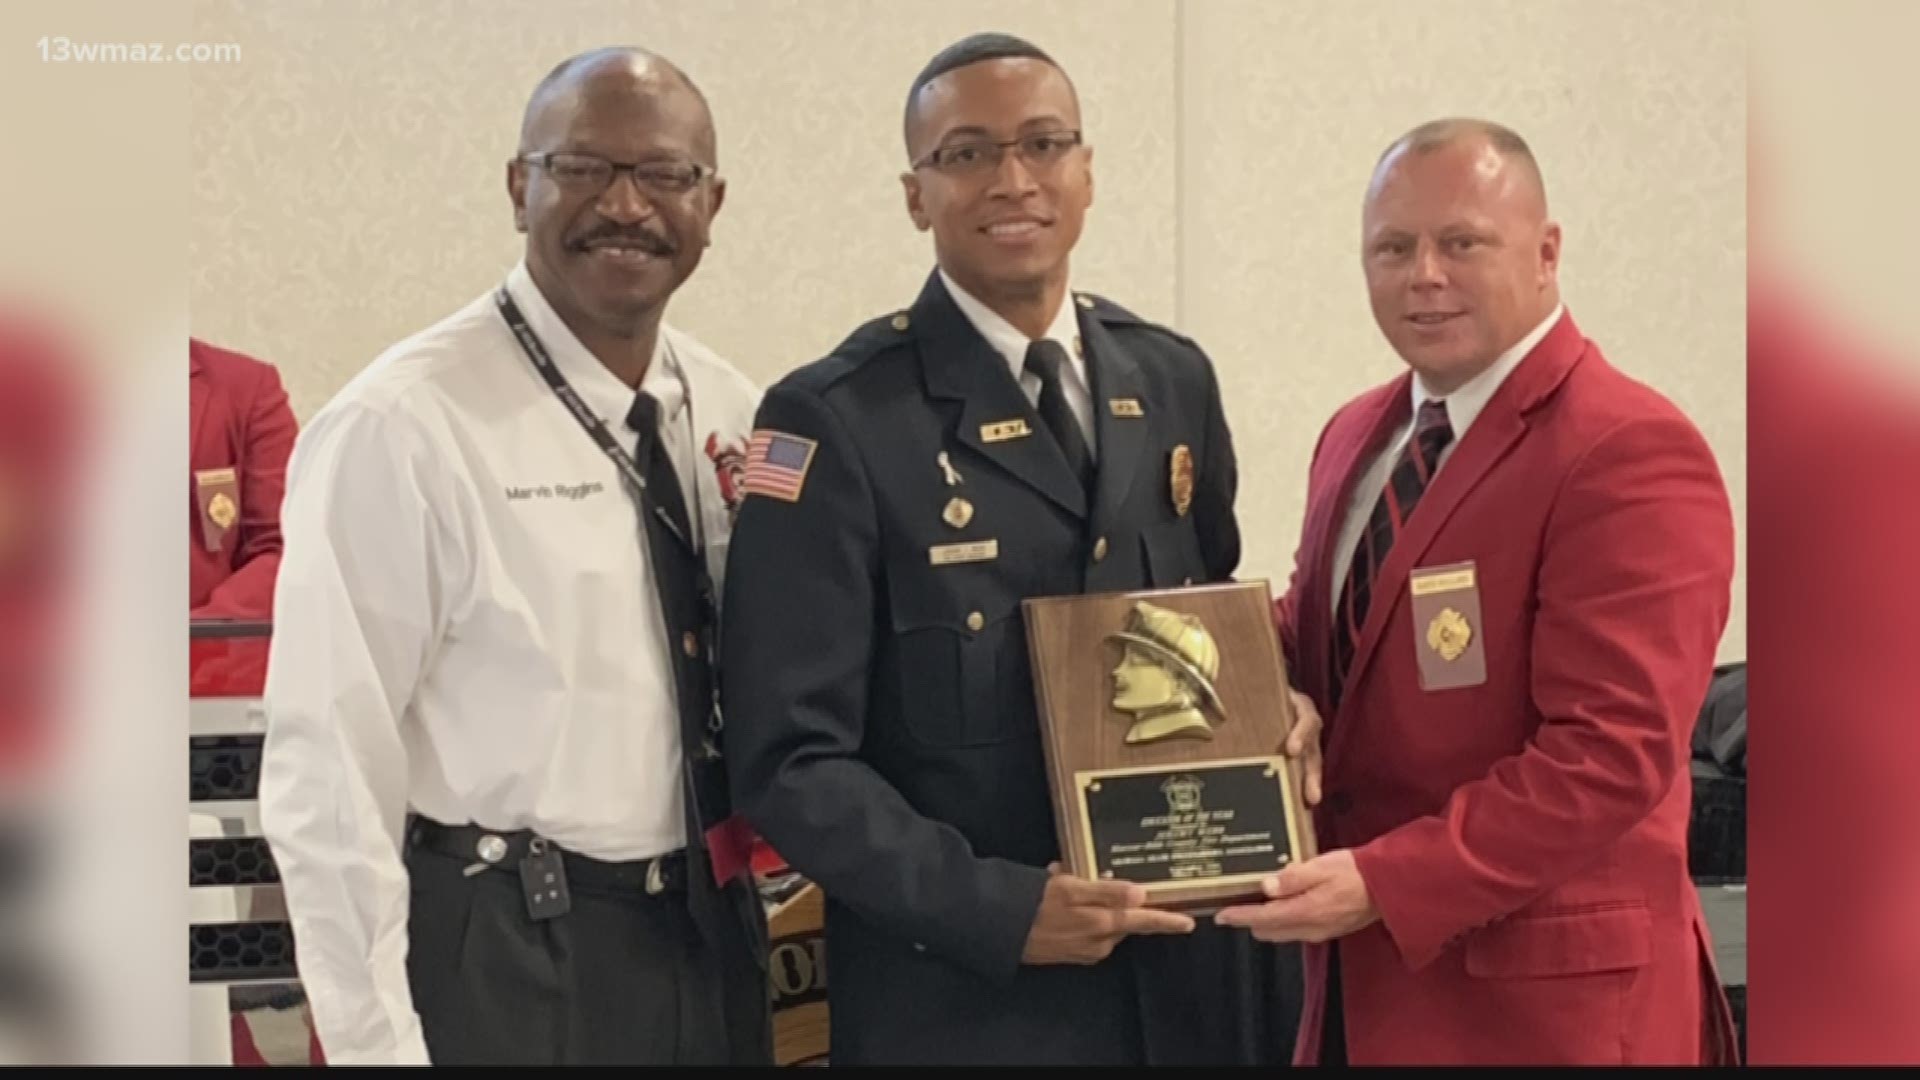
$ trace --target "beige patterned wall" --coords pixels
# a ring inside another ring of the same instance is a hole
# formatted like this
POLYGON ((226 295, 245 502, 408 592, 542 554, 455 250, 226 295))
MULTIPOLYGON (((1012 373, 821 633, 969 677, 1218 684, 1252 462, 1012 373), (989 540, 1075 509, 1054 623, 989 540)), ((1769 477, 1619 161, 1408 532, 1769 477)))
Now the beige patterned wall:
MULTIPOLYGON (((669 315, 765 382, 824 352, 858 321, 909 302, 930 264, 930 242, 907 222, 900 195, 899 109, 910 78, 937 48, 975 29, 1002 29, 1029 37, 1056 54, 1078 83, 1095 160, 1096 200, 1076 263, 1077 283, 1193 333, 1220 363, 1243 460, 1247 576, 1283 576, 1292 561, 1307 459, 1321 420, 1350 395, 1396 371, 1366 308, 1356 255, 1358 201, 1371 163, 1386 139, 1434 114, 1482 113, 1515 125, 1535 143, 1566 235, 1563 283, 1570 308, 1617 364, 1676 398, 1715 445, 1744 519, 1744 26, 1735 0, 1442 0, 1337 4, 1331 0, 466 0, 200 0, 193 38, 242 44, 245 62, 192 69, 194 204, 190 250, 193 333, 278 363, 304 418, 382 348, 483 291, 519 253, 502 182, 527 90, 560 57, 599 44, 640 43, 674 57, 704 88, 715 110, 729 196, 707 259, 669 315)), ((1723 655, 1745 655, 1744 604, 1738 601, 1723 655)))
POLYGON ((1079 78, 1089 125, 1103 137, 1095 161, 1115 160, 1100 176, 1094 223, 1082 253, 1088 284, 1171 316, 1176 275, 1170 172, 1177 135, 1171 1, 1049 4, 996 0, 961 5, 893 0, 485 0, 202 2, 197 37, 245 44, 246 65, 195 70, 193 140, 197 165, 193 313, 195 330, 281 363, 304 416, 388 343, 485 290, 520 251, 503 184, 527 92, 561 57, 602 44, 642 44, 674 58, 704 89, 716 114, 721 168, 730 185, 710 253, 669 314, 764 381, 822 354, 859 322, 911 302, 932 262, 930 240, 910 225, 901 194, 900 110, 913 75, 939 47, 984 25, 1043 40, 1079 78))
MULTIPOLYGON (((1373 163, 1396 134, 1437 115, 1477 115, 1508 123, 1529 140, 1544 169, 1551 211, 1563 225, 1562 295, 1575 319, 1615 366, 1663 391, 1696 420, 1720 458, 1741 523, 1745 517, 1745 38, 1739 4, 1664 0, 1465 0, 1348 4, 1300 0, 1210 0, 1182 5, 1181 320, 1220 360, 1237 441, 1259 466, 1242 499, 1243 514, 1258 531, 1248 550, 1247 574, 1283 578, 1291 568, 1307 465, 1320 425, 1340 403, 1402 369, 1371 320, 1359 258, 1359 206, 1373 163)), ((1735 607, 1722 658, 1744 657, 1744 528, 1735 607)))

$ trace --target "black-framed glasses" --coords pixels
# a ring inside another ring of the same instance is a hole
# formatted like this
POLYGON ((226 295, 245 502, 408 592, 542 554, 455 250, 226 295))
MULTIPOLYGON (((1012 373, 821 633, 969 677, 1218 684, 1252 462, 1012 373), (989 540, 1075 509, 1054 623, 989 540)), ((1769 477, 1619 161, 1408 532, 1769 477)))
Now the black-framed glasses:
POLYGON ((966 176, 988 174, 1000 168, 1007 150, 1013 149, 1030 169, 1043 170, 1059 164, 1072 150, 1081 145, 1082 133, 1076 129, 1032 133, 1007 141, 968 139, 938 147, 913 163, 915 170, 930 165, 949 174, 966 176))
POLYGON ((620 172, 630 172, 638 185, 645 191, 665 196, 676 196, 686 194, 705 180, 715 175, 714 169, 698 163, 674 161, 656 161, 627 164, 615 162, 596 154, 577 151, 555 151, 518 154, 515 160, 544 169, 557 185, 571 192, 597 196, 606 190, 620 172))

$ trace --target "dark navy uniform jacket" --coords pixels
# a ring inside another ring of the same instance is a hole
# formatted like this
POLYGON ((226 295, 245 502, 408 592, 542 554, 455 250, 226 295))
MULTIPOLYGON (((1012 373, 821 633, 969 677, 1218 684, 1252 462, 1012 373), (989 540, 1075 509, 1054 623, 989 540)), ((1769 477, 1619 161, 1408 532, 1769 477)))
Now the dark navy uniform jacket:
POLYGON ((826 357, 796 370, 764 395, 728 565, 721 666, 727 749, 736 801, 770 845, 826 894, 831 1059, 836 1063, 1286 1062, 1298 961, 1205 922, 1192 938, 1127 939, 1100 965, 1024 966, 1020 957, 1058 847, 1020 604, 1029 597, 1170 587, 1229 579, 1240 558, 1234 454, 1213 366, 1193 341, 1094 296, 1074 296, 1096 419, 1097 490, 1086 494, 1001 355, 977 332, 934 273, 911 309, 868 322, 826 357), (1191 463, 1191 497, 1176 500, 1174 464, 1177 450, 1191 463), (958 528, 943 511, 956 496, 973 509, 958 528), (933 552, 972 543, 971 557, 948 562, 933 552))

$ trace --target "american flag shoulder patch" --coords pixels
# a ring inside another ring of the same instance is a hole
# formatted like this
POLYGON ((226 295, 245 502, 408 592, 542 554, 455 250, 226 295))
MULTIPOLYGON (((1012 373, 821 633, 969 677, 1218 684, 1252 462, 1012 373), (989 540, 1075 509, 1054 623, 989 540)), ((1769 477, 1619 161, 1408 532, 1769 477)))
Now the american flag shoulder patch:
POLYGON ((744 488, 747 495, 757 494, 790 502, 798 501, 817 446, 817 441, 771 429, 754 430, 748 449, 744 488))

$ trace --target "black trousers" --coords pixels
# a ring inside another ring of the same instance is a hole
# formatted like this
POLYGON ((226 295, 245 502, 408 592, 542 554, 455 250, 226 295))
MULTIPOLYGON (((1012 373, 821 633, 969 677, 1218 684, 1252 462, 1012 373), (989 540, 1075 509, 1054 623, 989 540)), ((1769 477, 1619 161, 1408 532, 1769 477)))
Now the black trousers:
POLYGON ((1329 943, 1326 991, 1319 1062, 1323 1066, 1349 1066, 1345 1031, 1339 947, 1337 941, 1329 943))
POLYGON ((575 882, 568 913, 538 922, 529 917, 517 869, 492 869, 467 876, 469 861, 415 848, 406 855, 412 882, 408 976, 433 1064, 568 1064, 679 1065, 768 1063, 767 982, 740 959, 739 943, 704 941, 688 909, 686 894, 602 893, 575 882))
POLYGON ((1262 944, 1244 930, 1223 927, 1202 916, 1190 935, 1132 938, 1126 943, 1135 956, 1145 1065, 1154 1066, 1254 1066, 1287 1067, 1291 1062, 1303 1001, 1302 963, 1299 946, 1262 944))

